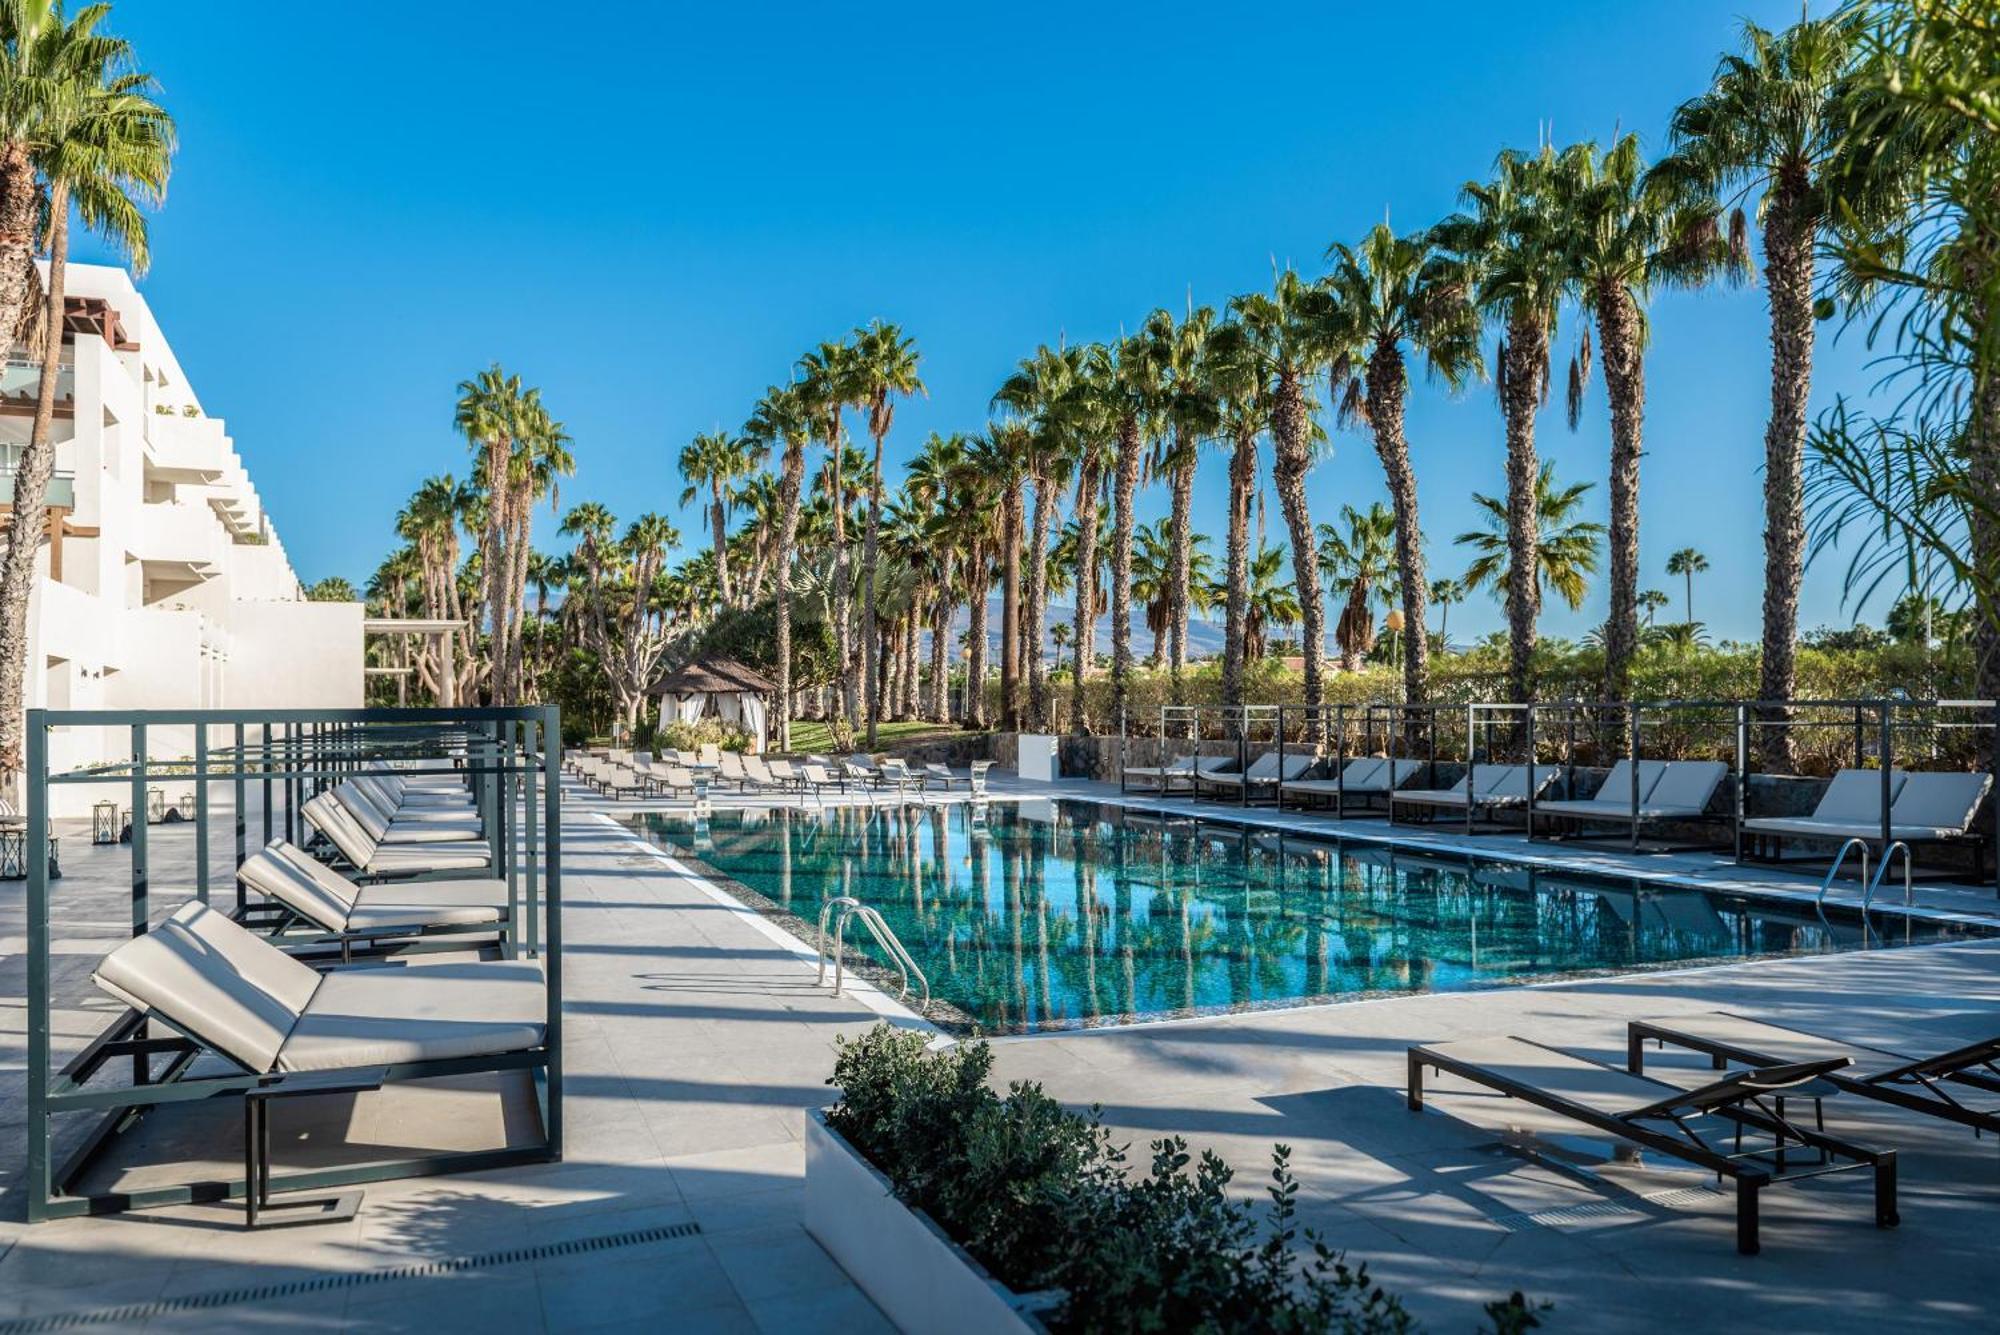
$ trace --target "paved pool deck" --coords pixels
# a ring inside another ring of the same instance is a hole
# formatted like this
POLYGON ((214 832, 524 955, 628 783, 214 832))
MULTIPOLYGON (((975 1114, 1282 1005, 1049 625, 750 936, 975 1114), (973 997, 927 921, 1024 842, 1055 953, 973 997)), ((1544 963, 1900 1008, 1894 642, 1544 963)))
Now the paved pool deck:
MULTIPOLYGON (((612 805, 571 790, 565 816, 567 1155, 561 1164, 372 1186, 351 1224, 245 1234, 233 1205, 23 1225, 24 1008, 20 883, 0 883, 0 1320, 99 1329, 882 1330, 883 1318, 801 1229, 804 1111, 825 1102, 834 1042, 899 1009, 866 989, 838 999, 814 985, 808 952, 611 821, 612 805)), ((1670 1165, 1612 1165, 1597 1184, 1502 1147, 1539 1132, 1544 1146, 1588 1160, 1605 1149, 1506 1101, 1442 1080, 1421 1115, 1403 1105, 1404 1050, 1411 1043, 1511 1032, 1616 1062, 1628 1018, 1727 1008, 1917 1051, 2000 1031, 2000 942, 1733 965, 1465 994, 1422 996, 1001 1040, 995 1044, 1000 1079, 1038 1079, 1062 1099, 1098 1105, 1123 1139, 1178 1134, 1223 1153, 1249 1194, 1260 1190, 1274 1141, 1292 1145, 1307 1222, 1397 1290, 1434 1331, 1471 1329, 1481 1302, 1517 1288, 1554 1303, 1549 1329, 1621 1332, 1693 1324, 1726 1329, 1961 1330, 2000 1322, 1990 1263, 2000 1226, 2000 1161, 1991 1143, 1924 1119, 1844 1098, 1828 1102, 1829 1127, 1903 1152, 1902 1228, 1871 1227, 1865 1182, 1849 1175, 1767 1192, 1763 1256, 1735 1254, 1731 1202, 1670 1165)), ((112 1013, 87 985, 88 968, 124 931, 123 851, 67 845, 58 925, 59 1045, 79 1043, 112 1013)), ((382 1132, 480 1135, 490 1116, 441 1129, 419 1101, 387 1119, 363 1096, 316 1119, 363 1142, 382 1132)), ((153 830, 156 903, 191 881, 192 837, 183 826, 153 830)), ((1091 784, 1047 789, 1001 781, 1008 800, 1109 796, 1091 784)), ((503 1092, 442 1091, 430 1110, 501 1105, 503 1092)), ((223 1115, 213 1131, 216 1156, 233 1156, 235 1121, 223 1115)), ((1937 910, 1968 911, 1991 894, 1965 890, 1937 910)), ((1671 1059, 1656 1069, 1695 1082, 1705 1069, 1671 1059)), ((1322 835, 1326 818, 1284 815, 1322 835)), ((281 1155, 309 1152, 281 1136, 281 1155)))

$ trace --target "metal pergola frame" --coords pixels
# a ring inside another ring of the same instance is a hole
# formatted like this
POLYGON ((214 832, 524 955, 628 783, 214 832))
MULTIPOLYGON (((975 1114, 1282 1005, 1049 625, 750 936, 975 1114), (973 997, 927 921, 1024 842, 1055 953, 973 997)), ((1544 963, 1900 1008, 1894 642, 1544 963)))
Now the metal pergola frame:
MULTIPOLYGON (((30 1221, 247 1197, 251 1220, 267 1194, 561 1160, 563 1147, 560 713, 553 705, 537 707, 315 710, 28 710, 26 743, 27 827, 31 850, 46 850, 49 787, 70 784, 129 784, 137 812, 143 812, 147 782, 162 775, 147 753, 148 728, 194 728, 196 899, 209 903, 210 783, 233 782, 236 865, 247 858, 246 785, 262 783, 265 841, 278 832, 273 798, 281 800, 286 837, 299 836, 299 806, 316 791, 384 758, 420 762, 415 772, 448 772, 467 778, 483 817, 495 876, 504 865, 510 912, 497 941, 503 957, 540 959, 547 993, 544 1038, 538 1047, 491 1056, 419 1061, 357 1071, 269 1074, 246 1070, 191 1077, 195 1059, 216 1049, 156 1017, 128 1008, 58 1071, 52 1070, 50 880, 46 854, 29 856, 27 884, 28 1036, 27 1214, 30 1221), (268 1102, 278 1098, 379 1087, 383 1083, 509 1070, 528 1070, 535 1085, 542 1126, 540 1142, 505 1149, 440 1153, 271 1176, 268 1159, 268 1102), (213 1098, 243 1100, 246 1138, 244 1178, 195 1180, 128 1192, 82 1193, 77 1184, 104 1151, 154 1107, 213 1098), (48 772, 49 732, 64 727, 128 728, 131 758, 58 774, 48 772), (53 1162, 55 1118, 74 1113, 101 1113, 97 1125, 61 1165, 53 1162), (124 1058, 131 1062, 129 1085, 91 1087, 92 1077, 124 1058), (215 729, 226 729, 232 744, 212 752, 208 740, 215 729)), ((135 818, 131 838, 131 935, 148 932, 153 912, 146 823, 135 818)), ((248 923, 258 915, 237 882, 234 916, 248 923)), ((307 942, 275 941, 325 950, 324 934, 307 942)))

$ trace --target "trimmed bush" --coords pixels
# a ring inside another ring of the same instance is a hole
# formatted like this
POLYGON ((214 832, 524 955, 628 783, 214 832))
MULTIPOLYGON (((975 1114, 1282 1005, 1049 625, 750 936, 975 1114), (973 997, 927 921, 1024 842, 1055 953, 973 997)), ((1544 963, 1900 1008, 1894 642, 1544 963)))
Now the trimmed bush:
MULTIPOLYGON (((993 1054, 981 1041, 930 1052, 924 1035, 883 1025, 840 1046, 833 1077, 842 1097, 828 1113, 829 1124, 890 1179, 900 1200, 922 1210, 1006 1286, 1018 1293, 1058 1292, 1046 1323, 1062 1331, 1407 1332, 1418 1328, 1399 1300, 1296 1221, 1297 1183, 1289 1167, 1289 1147, 1275 1146, 1266 1208, 1260 1213, 1227 1194, 1233 1171, 1210 1151, 1195 1158, 1178 1136, 1152 1142, 1149 1169, 1134 1174, 1097 1115, 1072 1112, 1029 1082, 1014 1082, 1003 1097, 988 1087, 993 1054)), ((1512 1333, 1539 1325, 1533 1310, 1516 1294, 1487 1306, 1492 1329, 1512 1333)))

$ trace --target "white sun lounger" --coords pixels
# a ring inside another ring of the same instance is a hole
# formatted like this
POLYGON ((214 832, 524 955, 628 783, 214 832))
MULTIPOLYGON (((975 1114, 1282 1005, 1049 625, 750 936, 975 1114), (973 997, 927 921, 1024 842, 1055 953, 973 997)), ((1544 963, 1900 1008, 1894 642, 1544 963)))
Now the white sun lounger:
POLYGON ((482 838, 484 832, 483 822, 472 812, 430 811, 405 816, 384 809, 380 802, 357 783, 342 783, 331 791, 331 795, 377 842, 390 845, 444 843, 482 838))
MULTIPOLYGON (((246 1222, 254 1228, 270 1194, 269 1100, 289 1095, 370 1090, 390 1081, 499 1069, 500 1064, 536 1064, 544 1058, 549 1000, 542 967, 531 961, 478 961, 317 971, 245 929, 220 911, 190 900, 157 926, 123 944, 101 959, 91 976, 94 984, 147 1019, 179 1034, 256 1080, 214 1089, 244 1099, 246 1222)), ((335 1203, 338 1213, 315 1213, 317 1222, 353 1214, 359 1195, 335 1203)))
POLYGON ((507 884, 499 879, 432 881, 392 886, 358 886, 284 839, 276 839, 246 860, 236 873, 245 886, 281 904, 284 909, 328 933, 341 937, 410 934, 436 929, 474 929, 485 926, 498 930, 507 920, 507 884))
POLYGON ((1163 766, 1126 766, 1121 773, 1129 786, 1151 788, 1164 792, 1184 783, 1191 786, 1194 781, 1197 757, 1191 754, 1181 756, 1163 766))
POLYGON ((1593 798, 1537 801, 1535 814, 1563 817, 1580 821, 1624 823, 1698 818, 1703 815, 1729 768, 1720 761, 1638 761, 1637 807, 1633 804, 1633 761, 1621 760, 1614 765, 1593 798))
POLYGON ((1310 801, 1316 799, 1354 801, 1385 797, 1415 776, 1424 766, 1425 762, 1412 759, 1391 759, 1380 757, 1361 757, 1349 761, 1337 777, 1287 780, 1281 784, 1281 795, 1299 795, 1310 801))
POLYGON ((490 849, 484 841, 388 845, 377 842, 330 793, 323 793, 302 804, 301 813, 355 867, 368 876, 406 876, 439 872, 483 869, 491 865, 490 849))
MULTIPOLYGON (((1986 772, 1891 772, 1887 839, 1911 844, 1943 842, 1967 838, 1993 781, 1986 772)), ((1744 833, 1778 842, 1788 838, 1842 842, 1855 837, 1879 847, 1884 837, 1881 802, 1882 778, 1880 770, 1840 770, 1810 817, 1760 817, 1743 821, 1744 833)))
MULTIPOLYGON (((1466 809, 1470 817, 1487 808, 1522 806, 1526 804, 1528 793, 1528 765, 1473 764, 1456 785, 1442 790, 1396 790, 1389 794, 1393 812, 1399 806, 1466 809)), ((1534 786, 1537 793, 1557 778, 1561 767, 1551 764, 1534 766, 1534 786)))

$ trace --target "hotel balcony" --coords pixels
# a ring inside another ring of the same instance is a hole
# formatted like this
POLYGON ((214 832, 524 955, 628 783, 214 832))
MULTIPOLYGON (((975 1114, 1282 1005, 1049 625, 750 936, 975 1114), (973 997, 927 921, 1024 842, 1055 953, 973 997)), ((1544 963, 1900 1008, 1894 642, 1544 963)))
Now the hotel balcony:
POLYGON ((216 419, 159 416, 145 423, 145 465, 149 476, 178 484, 208 485, 220 481, 228 470, 231 452, 220 421, 216 419))
POLYGON ((140 508, 137 532, 129 553, 145 565, 148 576, 184 582, 205 580, 215 575, 224 558, 224 545, 228 538, 214 510, 207 504, 185 502, 151 503, 140 508))
MULTIPOLYGON (((38 404, 41 370, 41 363, 21 358, 8 358, 0 367, 0 415, 17 416, 32 416, 38 404)), ((75 371, 73 362, 59 363, 54 415, 60 418, 74 417, 75 371)))

